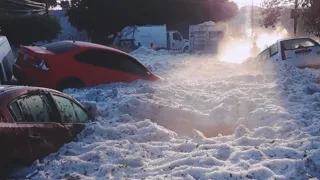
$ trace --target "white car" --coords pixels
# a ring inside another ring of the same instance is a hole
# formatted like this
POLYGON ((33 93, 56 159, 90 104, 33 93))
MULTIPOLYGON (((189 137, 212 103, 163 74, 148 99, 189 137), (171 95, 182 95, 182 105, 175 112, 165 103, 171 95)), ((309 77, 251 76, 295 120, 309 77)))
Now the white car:
POLYGON ((11 82, 13 76, 12 69, 14 62, 15 64, 15 59, 13 55, 12 50, 8 41, 6 37, 4 36, 0 36, 0 83, 6 84, 11 82))
MULTIPOLYGON (((288 61, 297 67, 302 68, 310 67, 311 68, 320 68, 320 44, 314 40, 310 38, 293 38, 289 39, 285 39, 279 40, 275 43, 264 50, 258 55, 253 59, 263 61, 261 60, 283 61, 288 61)), ((248 62, 252 62, 251 58, 248 62)))

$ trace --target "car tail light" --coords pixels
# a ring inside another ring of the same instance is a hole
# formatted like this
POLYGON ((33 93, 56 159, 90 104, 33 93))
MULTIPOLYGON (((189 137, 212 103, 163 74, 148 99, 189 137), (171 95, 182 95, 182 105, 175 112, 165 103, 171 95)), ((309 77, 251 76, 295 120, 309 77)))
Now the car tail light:
POLYGON ((43 60, 36 60, 36 62, 35 62, 31 65, 35 68, 45 71, 49 71, 49 67, 45 61, 43 60))

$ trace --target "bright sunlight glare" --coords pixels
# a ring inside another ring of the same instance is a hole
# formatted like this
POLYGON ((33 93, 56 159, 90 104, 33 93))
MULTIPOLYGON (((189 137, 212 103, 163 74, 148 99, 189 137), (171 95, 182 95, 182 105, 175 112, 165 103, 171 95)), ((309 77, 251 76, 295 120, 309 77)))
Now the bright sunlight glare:
POLYGON ((287 37, 288 33, 286 30, 281 30, 283 31, 272 33, 263 33, 259 35, 258 34, 257 42, 256 40, 257 46, 261 49, 265 49, 266 47, 271 45, 275 43, 277 40, 282 39, 287 37))
POLYGON ((250 52, 252 45, 251 41, 247 40, 231 40, 226 43, 222 44, 222 48, 220 48, 220 52, 218 56, 221 61, 232 63, 241 63, 245 60, 250 57, 250 52))
MULTIPOLYGON (((228 40, 224 41, 220 47, 220 48, 218 56, 221 61, 232 63, 241 63, 250 57, 251 57, 251 49, 253 46, 252 40, 250 39, 237 39, 239 40, 233 39, 235 40, 228 40)), ((263 30, 260 30, 256 32, 257 36, 256 37, 256 44, 257 46, 260 50, 260 52, 267 48, 269 46, 275 43, 277 40, 282 39, 287 37, 288 33, 285 29, 277 28, 275 28, 277 29, 271 32, 267 32, 263 30)))
POLYGON ((254 1, 250 0, 232 0, 240 7, 246 6, 248 5, 252 5, 252 1, 255 6, 260 6, 262 4, 263 0, 252 0, 254 1))

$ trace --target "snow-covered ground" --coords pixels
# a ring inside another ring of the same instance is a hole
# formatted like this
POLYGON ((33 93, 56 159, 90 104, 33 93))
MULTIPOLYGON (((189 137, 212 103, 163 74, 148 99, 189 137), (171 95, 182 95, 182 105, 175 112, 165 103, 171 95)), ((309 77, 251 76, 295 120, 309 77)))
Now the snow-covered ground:
POLYGON ((58 153, 52 154, 28 169, 29 171, 39 168, 39 173, 31 179, 191 179, 309 179, 313 177, 320 178, 320 88, 318 84, 317 71, 308 69, 301 70, 286 64, 258 64, 258 68, 245 67, 241 65, 220 62, 209 56, 171 54, 167 52, 154 52, 144 48, 131 53, 156 74, 162 76, 165 80, 158 82, 137 81, 129 84, 119 83, 78 90, 71 89, 64 92, 84 103, 94 105, 98 108, 100 116, 80 134, 78 140, 62 147, 58 153))

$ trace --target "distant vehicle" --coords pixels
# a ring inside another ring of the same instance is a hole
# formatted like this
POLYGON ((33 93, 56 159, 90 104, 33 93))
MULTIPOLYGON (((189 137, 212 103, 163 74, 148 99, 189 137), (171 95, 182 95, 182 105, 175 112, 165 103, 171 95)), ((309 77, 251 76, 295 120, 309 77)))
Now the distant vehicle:
POLYGON ((190 40, 189 51, 191 53, 198 53, 196 52, 205 53, 210 53, 214 54, 218 52, 220 44, 226 33, 226 26, 220 25, 218 25, 213 22, 206 22, 206 23, 195 25, 190 25, 189 28, 189 42, 190 40))
POLYGON ((102 84, 120 82, 129 82, 141 79, 154 81, 160 78, 152 73, 133 57, 126 53, 106 46, 86 42, 74 41, 61 41, 39 46, 21 46, 17 60, 13 67, 14 76, 22 85, 30 85, 50 88, 60 90, 68 88, 78 88, 94 86, 102 84))
POLYGON ((246 63, 252 62, 257 60, 260 61, 268 60, 277 61, 287 61, 291 63, 295 66, 301 68, 307 68, 305 67, 320 69, 320 45, 314 40, 310 38, 292 38, 279 40, 277 42, 263 50, 257 57, 249 59, 246 63))
POLYGON ((19 165, 29 164, 50 154, 57 151, 62 145, 71 141, 84 129, 85 123, 89 122, 95 116, 76 100, 67 95, 55 90, 37 87, 15 86, 8 85, 4 86, 0 86, 0 142, 1 146, 0 151, 0 174, 12 167, 19 165))
POLYGON ((5 36, 0 36, 0 84, 7 84, 11 82, 13 76, 12 69, 14 62, 15 64, 15 59, 13 55, 11 47, 8 40, 5 36))
POLYGON ((168 50, 187 51, 189 47, 189 41, 183 38, 182 34, 178 31, 174 30, 172 31, 168 31, 166 25, 149 25, 145 26, 127 26, 118 34, 113 43, 113 45, 117 45, 123 48, 130 48, 135 49, 140 46, 150 47, 152 44, 155 50, 159 50, 163 49, 168 50))

